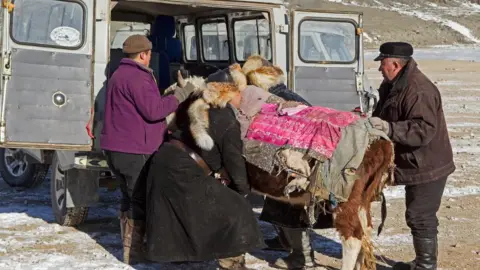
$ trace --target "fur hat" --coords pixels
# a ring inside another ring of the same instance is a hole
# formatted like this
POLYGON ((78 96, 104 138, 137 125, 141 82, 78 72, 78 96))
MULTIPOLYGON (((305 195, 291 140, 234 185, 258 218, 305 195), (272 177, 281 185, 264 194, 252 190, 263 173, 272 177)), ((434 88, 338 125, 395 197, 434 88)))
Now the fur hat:
POLYGON ((240 91, 236 84, 230 83, 211 82, 207 84, 205 88, 198 90, 194 93, 200 97, 192 103, 188 109, 188 114, 190 121, 190 131, 195 142, 202 150, 211 150, 215 143, 208 133, 209 123, 209 118, 208 111, 211 107, 218 108, 225 108, 230 100, 231 101, 234 96, 240 92, 240 91))
POLYGON ((257 55, 254 55, 249 57, 242 68, 243 73, 246 75, 247 80, 250 85, 254 85, 263 89, 267 91, 272 87, 281 83, 284 83, 285 81, 284 73, 280 67, 273 65, 267 60, 261 56, 257 55))

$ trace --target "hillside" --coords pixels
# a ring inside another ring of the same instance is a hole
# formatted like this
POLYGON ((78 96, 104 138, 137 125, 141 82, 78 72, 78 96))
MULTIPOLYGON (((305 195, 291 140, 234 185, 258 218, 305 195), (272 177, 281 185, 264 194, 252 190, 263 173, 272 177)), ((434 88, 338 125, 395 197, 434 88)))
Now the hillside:
POLYGON ((396 40, 407 41, 418 47, 424 47, 438 45, 473 44, 480 44, 480 0, 434 0, 426 1, 404 0, 294 0, 288 1, 291 5, 308 8, 319 8, 332 11, 338 10, 357 11, 363 12, 364 18, 365 43, 367 48, 375 48, 383 42, 396 40))

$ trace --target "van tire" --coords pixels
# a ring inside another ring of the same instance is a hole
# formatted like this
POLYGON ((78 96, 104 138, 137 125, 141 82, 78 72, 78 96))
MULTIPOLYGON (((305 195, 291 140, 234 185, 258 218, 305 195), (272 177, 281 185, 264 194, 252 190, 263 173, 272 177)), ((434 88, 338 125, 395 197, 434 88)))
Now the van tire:
POLYGON ((88 215, 88 207, 78 207, 66 208, 66 183, 67 183, 66 179, 67 175, 59 168, 59 164, 57 155, 54 155, 52 163, 51 190, 51 198, 52 210, 56 221, 59 225, 64 226, 75 226, 83 223, 88 215))
POLYGON ((9 186, 17 188, 23 188, 27 189, 31 188, 35 188, 42 184, 44 181, 48 172, 49 166, 48 164, 34 163, 29 162, 25 155, 28 155, 20 149, 10 148, 0 148, 0 174, 3 179, 9 186), (12 168, 11 166, 14 161, 19 161, 22 163, 15 168, 12 168))

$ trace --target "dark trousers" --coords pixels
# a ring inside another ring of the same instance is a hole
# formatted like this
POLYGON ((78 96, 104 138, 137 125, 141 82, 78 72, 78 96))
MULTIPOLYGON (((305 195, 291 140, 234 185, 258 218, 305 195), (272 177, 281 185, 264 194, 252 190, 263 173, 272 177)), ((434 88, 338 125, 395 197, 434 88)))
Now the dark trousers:
POLYGON ((423 238, 432 238, 437 236, 439 222, 436 214, 440 206, 443 193, 447 179, 447 175, 435 181, 423 184, 413 185, 409 185, 405 187, 406 195, 406 211, 405 215, 407 224, 411 230, 412 236, 423 238))
POLYGON ((120 209, 123 212, 127 212, 127 216, 132 219, 144 219, 144 211, 145 199, 143 196, 139 196, 136 194, 146 194, 143 192, 135 192, 135 190, 145 188, 143 184, 140 188, 139 184, 146 182, 144 181, 138 181, 138 179, 146 176, 148 161, 151 155, 134 154, 110 151, 105 151, 108 165, 119 183, 122 194, 122 197, 120 209), (136 195, 134 197, 134 191, 136 195))

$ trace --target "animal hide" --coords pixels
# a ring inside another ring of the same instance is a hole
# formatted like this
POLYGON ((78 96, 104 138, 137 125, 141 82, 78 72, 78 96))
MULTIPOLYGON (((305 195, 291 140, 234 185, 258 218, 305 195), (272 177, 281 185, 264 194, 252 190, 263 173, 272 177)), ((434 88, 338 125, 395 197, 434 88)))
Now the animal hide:
POLYGON ((201 149, 210 150, 213 148, 214 144, 213 140, 208 132, 209 124, 208 110, 212 107, 217 107, 224 108, 233 97, 240 91, 236 85, 231 83, 221 83, 213 82, 207 84, 206 88, 199 90, 196 94, 201 97, 192 103, 188 109, 188 113, 190 120, 190 131, 196 143, 201 149))

